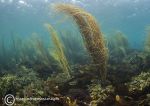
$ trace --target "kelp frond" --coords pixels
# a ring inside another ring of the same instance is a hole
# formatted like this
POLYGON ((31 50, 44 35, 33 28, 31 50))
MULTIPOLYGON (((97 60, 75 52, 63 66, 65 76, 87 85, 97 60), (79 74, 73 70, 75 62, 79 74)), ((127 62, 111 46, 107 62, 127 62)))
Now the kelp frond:
POLYGON ((59 38, 58 37, 57 33, 53 27, 49 24, 45 24, 45 26, 48 30, 50 34, 55 47, 55 49, 52 53, 52 55, 59 63, 59 64, 61 67, 65 72, 68 76, 69 77, 70 77, 70 73, 71 69, 68 62, 66 57, 64 53, 63 46, 59 38))
POLYGON ((146 37, 144 50, 145 52, 150 53, 150 27, 149 25, 146 29, 147 35, 146 37))
POLYGON ((113 35, 109 37, 108 40, 109 41, 108 46, 111 54, 116 55, 119 59, 121 55, 122 58, 123 57, 126 56, 129 49, 129 45, 127 37, 122 33, 122 32, 118 31, 116 32, 113 34, 111 34, 113 35))
POLYGON ((57 10, 56 11, 65 13, 73 18, 76 23, 77 24, 79 28, 83 38, 85 42, 85 45, 88 51, 93 59, 93 62, 96 64, 98 64, 98 69, 100 72, 102 82, 105 82, 106 78, 107 70, 106 68, 107 66, 108 52, 106 47, 105 46, 104 38, 103 37, 99 27, 95 19, 91 14, 76 6, 69 4, 57 4, 53 7, 57 10))

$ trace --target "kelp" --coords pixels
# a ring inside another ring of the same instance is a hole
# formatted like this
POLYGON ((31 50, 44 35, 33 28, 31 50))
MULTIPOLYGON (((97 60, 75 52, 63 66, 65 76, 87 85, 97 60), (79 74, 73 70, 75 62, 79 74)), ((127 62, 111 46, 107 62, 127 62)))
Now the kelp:
POLYGON ((127 37, 122 33, 122 32, 119 31, 115 32, 116 33, 110 35, 109 37, 108 35, 108 46, 110 54, 110 57, 112 57, 112 56, 116 58, 118 58, 118 63, 120 60, 120 58, 122 58, 126 56, 129 50, 129 45, 127 37))
MULTIPOLYGON (((11 34, 10 38, 9 38, 6 40, 7 37, 5 36, 1 36, 0 49, 1 49, 0 53, 0 57, 1 69, 8 70, 12 70, 10 71, 17 70, 14 68, 16 68, 20 65, 24 65, 28 67, 36 68, 47 67, 45 68, 51 69, 51 67, 53 59, 49 53, 48 49, 45 47, 44 42, 42 39, 40 39, 39 35, 35 33, 31 34, 29 37, 25 38, 20 36, 15 33, 9 33, 11 34), (13 65, 14 69, 11 69, 13 65)), ((37 70, 39 69, 35 69, 37 70)), ((2 72, 4 72, 3 70, 2 72)))
POLYGON ((62 31, 60 35, 63 43, 65 47, 65 53, 67 57, 69 60, 69 61, 72 65, 79 64, 86 64, 90 62, 90 57, 87 52, 82 39, 79 32, 71 31, 62 31))
POLYGON ((81 33, 84 40, 85 45, 88 51, 92 58, 94 63, 97 64, 100 74, 102 82, 103 83, 105 82, 107 73, 107 67, 108 51, 105 45, 104 39, 101 32, 99 27, 98 24, 95 19, 91 14, 80 8, 76 6, 69 4, 57 4, 53 7, 55 7, 56 11, 62 12, 67 14, 72 17, 78 26, 80 30, 80 34, 81 33))
POLYGON ((0 40, 0 52, 1 56, 0 54, 1 58, 1 59, 5 61, 3 58, 6 57, 6 49, 5 42, 5 38, 2 34, 0 37, 1 37, 0 40))
POLYGON ((10 33, 11 41, 11 46, 10 50, 13 51, 12 56, 14 59, 15 63, 19 63, 20 61, 21 56, 23 52, 22 51, 21 47, 23 47, 22 42, 23 44, 23 41, 19 35, 14 32, 12 32, 10 33))
POLYGON ((57 33, 53 27, 49 24, 45 24, 45 26, 48 30, 50 34, 55 47, 54 52, 53 50, 52 55, 55 59, 56 60, 57 60, 60 66, 67 75, 69 77, 70 77, 70 73, 71 69, 68 62, 66 57, 64 53, 63 45, 58 37, 57 33))
POLYGON ((150 53, 150 27, 149 25, 146 29, 147 36, 146 37, 144 48, 144 50, 146 53, 150 53))
POLYGON ((34 45, 35 48, 34 49, 35 53, 36 51, 37 57, 37 58, 41 58, 38 60, 41 61, 42 59, 44 65, 45 64, 46 66, 50 66, 51 62, 50 59, 50 55, 48 55, 48 54, 43 41, 39 38, 37 34, 35 32, 35 35, 33 35, 33 39, 35 40, 33 45, 34 45))

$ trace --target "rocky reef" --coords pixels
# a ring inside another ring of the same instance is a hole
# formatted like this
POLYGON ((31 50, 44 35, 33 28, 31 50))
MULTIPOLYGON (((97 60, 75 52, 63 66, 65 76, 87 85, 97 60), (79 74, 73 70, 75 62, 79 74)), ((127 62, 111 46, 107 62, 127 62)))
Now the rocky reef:
POLYGON ((130 92, 141 91, 142 91, 148 87, 149 87, 150 83, 150 72, 144 72, 140 73, 140 74, 136 76, 131 79, 131 82, 127 83, 126 85, 127 85, 130 92))

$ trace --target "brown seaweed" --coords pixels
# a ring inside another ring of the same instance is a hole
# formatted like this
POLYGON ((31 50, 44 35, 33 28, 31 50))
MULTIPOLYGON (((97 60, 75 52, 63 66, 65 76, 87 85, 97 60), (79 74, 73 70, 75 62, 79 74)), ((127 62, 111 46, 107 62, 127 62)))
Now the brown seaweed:
POLYGON ((69 4, 56 4, 55 7, 56 10, 62 12, 63 12, 71 16, 75 21, 79 28, 83 38, 85 42, 85 45, 88 51, 93 59, 94 63, 97 64, 98 64, 98 70, 99 70, 102 82, 105 82, 107 73, 107 68, 106 70, 107 65, 108 53, 107 49, 105 45, 104 39, 101 32, 99 27, 95 19, 91 14, 76 6, 69 4))

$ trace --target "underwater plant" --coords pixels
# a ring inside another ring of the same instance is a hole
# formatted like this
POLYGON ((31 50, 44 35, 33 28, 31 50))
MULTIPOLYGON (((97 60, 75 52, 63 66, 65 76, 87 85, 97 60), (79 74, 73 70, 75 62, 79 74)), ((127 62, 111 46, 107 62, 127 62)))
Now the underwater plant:
POLYGON ((92 58, 94 63, 97 64, 97 67, 100 73, 102 83, 104 83, 106 81, 107 69, 106 70, 107 65, 108 55, 108 51, 105 45, 105 43, 102 34, 98 25, 95 19, 91 14, 76 6, 69 4, 56 4, 55 7, 56 11, 65 13, 72 17, 78 26, 80 30, 80 34, 81 33, 84 40, 85 45, 88 51, 92 58))
POLYGON ((128 39, 127 38, 122 32, 118 31, 115 33, 113 34, 115 35, 108 37, 108 45, 110 52, 109 50, 110 53, 118 56, 122 56, 123 57, 127 55, 127 51, 129 47, 128 39))
POLYGON ((88 86, 88 88, 90 95, 92 99, 91 103, 90 101, 90 106, 98 106, 96 105, 100 106, 97 104, 100 104, 104 102, 110 95, 114 93, 114 87, 111 85, 109 85, 104 88, 99 84, 95 83, 92 83, 92 84, 88 86))
POLYGON ((11 41, 12 39, 11 43, 12 41, 12 45, 11 49, 13 49, 13 53, 12 53, 14 57, 15 61, 16 63, 19 55, 16 53, 18 53, 17 50, 18 47, 17 47, 19 44, 17 37, 14 33, 15 32, 11 32, 11 41))
POLYGON ((32 36, 33 38, 31 39, 34 39, 34 45, 33 43, 34 51, 35 52, 37 56, 39 61, 41 61, 42 60, 44 65, 49 66, 49 68, 51 63, 50 59, 50 55, 47 53, 44 43, 40 38, 37 33, 33 33, 32 36))
POLYGON ((146 53, 150 53, 150 27, 149 25, 146 29, 147 33, 147 37, 145 41, 145 45, 144 50, 146 53))
POLYGON ((54 63, 53 65, 54 61, 53 63, 54 60, 51 55, 49 50, 48 49, 47 45, 45 45, 45 42, 40 37, 40 35, 35 32, 31 34, 29 38, 25 39, 22 46, 21 47, 21 55, 20 57, 22 61, 21 60, 21 65, 25 65, 27 67, 32 68, 38 72, 39 76, 39 77, 43 78, 47 78, 50 74, 51 73, 53 72, 51 71, 56 69, 54 68, 53 70, 54 63))
POLYGON ((52 38, 52 40, 54 44, 55 48, 53 52, 52 51, 52 55, 55 59, 56 60, 58 61, 60 66, 64 71, 67 75, 69 77, 70 77, 70 73, 71 69, 68 62, 66 57, 64 53, 63 46, 63 45, 59 39, 57 33, 53 27, 49 24, 45 24, 45 26, 48 30, 52 38))
POLYGON ((4 65, 4 63, 5 65, 7 61, 5 60, 9 58, 5 58, 7 57, 6 46, 5 41, 5 37, 6 36, 2 35, 0 37, 0 60, 4 60, 2 61, 0 61, 0 63, 4 65))
POLYGON ((141 91, 145 89, 145 88, 150 86, 150 73, 148 69, 148 72, 142 72, 138 75, 133 77, 131 80, 132 81, 125 84, 127 85, 130 92, 141 91))
POLYGON ((6 95, 7 92, 10 91, 15 91, 16 89, 16 85, 15 84, 17 80, 17 77, 15 75, 8 74, 6 75, 2 76, 4 77, 0 77, 0 81, 1 79, 0 84, 0 97, 6 95))
POLYGON ((18 78, 18 84, 22 85, 23 87, 23 85, 26 86, 30 84, 31 83, 36 83, 34 82, 39 81, 38 75, 36 71, 31 68, 28 68, 24 66, 19 66, 21 67, 17 67, 19 68, 15 70, 17 70, 16 74, 18 78))
POLYGON ((29 85, 31 83, 35 83, 39 82, 39 77, 38 79, 37 74, 33 69, 29 69, 24 66, 21 66, 17 68, 15 73, 11 74, 7 74, 1 77, 0 78, 1 82, 0 80, 0 95, 4 96, 7 92, 16 93, 17 91, 25 86, 29 85))
POLYGON ((67 57, 69 60, 69 61, 72 65, 79 64, 86 64, 90 62, 89 56, 87 52, 85 46, 84 48, 84 44, 79 32, 71 31, 62 31, 60 35, 63 43, 65 47, 65 53, 67 57))
POLYGON ((69 106, 78 106, 77 103, 77 101, 76 100, 72 100, 68 97, 66 97, 66 101, 68 105, 69 106))

